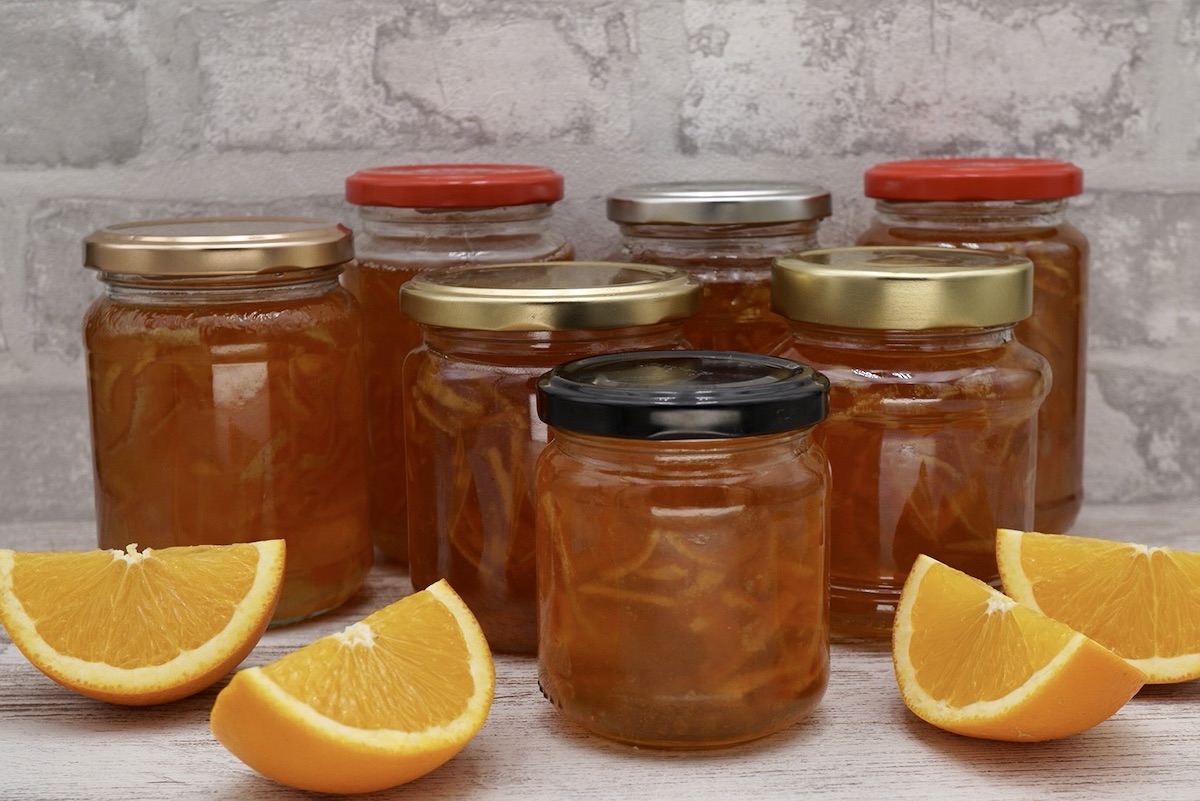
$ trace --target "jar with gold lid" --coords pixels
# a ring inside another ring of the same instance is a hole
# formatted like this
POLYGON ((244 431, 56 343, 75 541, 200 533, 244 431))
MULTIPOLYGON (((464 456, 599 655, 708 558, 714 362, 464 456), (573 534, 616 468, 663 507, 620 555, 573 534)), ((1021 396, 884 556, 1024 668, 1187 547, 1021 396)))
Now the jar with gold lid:
POLYGON ((574 257, 574 247, 554 225, 552 206, 563 197, 563 176, 551 169, 535 165, 454 163, 378 166, 357 171, 345 181, 346 200, 358 208, 356 259, 347 266, 342 281, 362 306, 365 332, 364 347, 369 440, 369 496, 372 537, 382 554, 402 564, 408 562, 404 481, 404 432, 402 423, 406 398, 399 385, 404 357, 421 342, 418 324, 400 313, 399 288, 422 271, 459 265, 568 260, 574 257))
POLYGON ((670 748, 709 748, 761 737, 798 722, 819 702, 827 682, 829 662, 826 529, 828 464, 812 437, 825 413, 828 381, 805 365, 770 356, 730 352, 686 351, 612 354, 581 359, 556 368, 538 381, 539 412, 554 434, 539 460, 536 477, 538 505, 539 671, 542 690, 566 718, 596 734, 637 745, 670 748))
POLYGON ((886 162, 871 167, 863 176, 866 195, 875 199, 875 215, 868 229, 859 236, 857 244, 901 246, 934 245, 1006 252, 1030 259, 1034 265, 1033 313, 1015 326, 1018 339, 1047 358, 1054 375, 1054 383, 1039 413, 1038 467, 1034 526, 1041 531, 1060 533, 1069 530, 1082 506, 1086 387, 1088 240, 1066 217, 1068 199, 1083 192, 1083 171, 1070 162, 1031 158, 955 158, 886 162))
POLYGON ((360 355, 361 325, 357 304, 337 282, 342 266, 354 256, 350 231, 339 225, 303 218, 233 218, 148 221, 109 226, 85 238, 85 266, 97 270, 105 292, 88 310, 83 326, 87 354, 99 546, 109 548, 215 544, 282 538, 288 543, 285 581, 273 622, 283 623, 321 613, 339 605, 360 587, 372 563, 372 548, 366 521, 366 441, 360 355))
POLYGON ((621 259, 676 267, 696 277, 705 287, 701 309, 685 326, 685 335, 697 348, 765 353, 787 335, 787 322, 770 310, 770 274, 773 257, 816 248, 819 222, 831 213, 830 192, 821 186, 798 182, 745 180, 741 181, 688 181, 635 185, 615 190, 607 198, 607 218, 619 224, 622 237, 621 259))
POLYGON ((531 654, 536 650, 534 515, 533 466, 548 438, 535 410, 535 381, 543 372, 564 362, 596 353, 686 347, 681 324, 699 306, 700 284, 679 271, 659 266, 588 262, 558 262, 463 267, 420 273, 401 288, 403 313, 421 325, 422 343, 405 361, 404 374, 410 576, 416 589, 446 578, 477 616, 493 650, 531 654))
POLYGON ((1031 314, 1033 266, 1025 257, 945 248, 858 247, 814 251, 778 259, 774 268, 773 307, 790 320, 791 338, 778 354, 809 364, 830 378, 829 416, 813 435, 828 455, 832 469, 831 512, 831 626, 834 637, 887 637, 904 580, 918 554, 924 553, 985 581, 996 581, 995 537, 997 527, 1029 529, 1033 524, 1038 410, 1051 384, 1047 361, 1014 338, 1014 325, 1031 314))

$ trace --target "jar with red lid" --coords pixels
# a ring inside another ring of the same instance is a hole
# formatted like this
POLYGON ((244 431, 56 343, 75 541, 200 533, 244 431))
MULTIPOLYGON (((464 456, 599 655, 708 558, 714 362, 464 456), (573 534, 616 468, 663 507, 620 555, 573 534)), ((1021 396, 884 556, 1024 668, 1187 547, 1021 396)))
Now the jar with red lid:
POLYGON ((359 207, 360 225, 357 232, 357 258, 344 272, 343 283, 360 302, 363 312, 370 457, 369 486, 372 537, 381 551, 396 562, 407 563, 407 519, 404 477, 403 394, 399 386, 403 359, 421 341, 418 326, 400 313, 399 287, 424 270, 469 264, 567 260, 574 257, 574 247, 553 226, 552 205, 563 198, 563 176, 546 167, 512 164, 434 164, 375 167, 358 171, 346 180, 346 199, 359 207))
POLYGON ((917 555, 923 553, 985 581, 998 581, 995 540, 998 527, 1027 530, 1033 522, 1037 415, 1052 378, 1046 360, 1014 337, 1014 325, 1031 313, 1033 265, 1016 255, 947 248, 857 247, 813 251, 777 259, 773 275, 773 303, 790 322, 790 339, 777 355, 803 362, 827 376, 830 386, 828 417, 813 433, 831 464, 831 630, 837 638, 887 638, 901 590, 917 555))
POLYGON ((696 348, 765 353, 787 335, 787 322, 770 310, 770 272, 773 257, 817 248, 818 225, 831 212, 830 192, 823 187, 807 183, 775 181, 692 181, 633 185, 616 190, 607 197, 607 218, 619 224, 622 237, 620 260, 673 266, 695 276, 705 288, 701 309, 685 326, 685 333, 696 348))
POLYGON ((587 262, 467 266, 420 273, 401 288, 403 312, 421 326, 422 341, 403 364, 410 576, 416 590, 446 578, 476 615, 494 651, 531 654, 536 650, 534 518, 536 505, 533 467, 548 438, 535 410, 535 379, 554 366, 589 354, 686 347, 681 325, 699 304, 699 283, 679 271, 661 266, 587 262))
POLYGON ((1026 257, 1034 263, 1033 315, 1016 325, 1016 337, 1048 359, 1055 380, 1038 416, 1037 506, 1033 525, 1040 531, 1064 532, 1073 525, 1084 497, 1083 478, 1087 334, 1088 240, 1066 219, 1067 199, 1083 192, 1083 170, 1069 162, 1028 158, 967 158, 887 162, 871 167, 865 174, 865 194, 876 199, 875 216, 869 228, 858 239, 859 245, 931 245, 1001 251, 1026 257))
POLYGON ((90 306, 82 326, 87 354, 98 539, 101 548, 221 544, 283 538, 288 554, 282 592, 272 621, 277 624, 308 617, 338 606, 361 586, 372 564, 373 550, 367 525, 366 431, 361 354, 362 328, 358 305, 338 281, 342 266, 353 258, 352 236, 344 226, 301 217, 161 220, 113 225, 95 232, 84 240, 85 266, 98 271, 105 293, 90 306))
POLYGON ((828 463, 811 436, 825 415, 828 381, 808 367, 785 359, 736 352, 686 351, 602 355, 560 365, 538 381, 539 414, 554 432, 537 465, 539 673, 542 690, 566 718, 593 733, 635 745, 668 748, 708 748, 758 738, 798 722, 820 701, 828 679, 827 511, 828 463))

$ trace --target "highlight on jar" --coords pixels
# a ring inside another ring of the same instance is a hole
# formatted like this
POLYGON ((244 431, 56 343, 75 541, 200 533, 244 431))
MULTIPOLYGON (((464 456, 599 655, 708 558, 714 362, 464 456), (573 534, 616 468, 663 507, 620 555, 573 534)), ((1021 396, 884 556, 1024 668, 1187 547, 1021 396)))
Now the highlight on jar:
POLYGON ((559 366, 538 380, 538 413, 554 434, 537 462, 537 535, 538 659, 541 690, 567 720, 594 734, 638 746, 689 749, 723 746, 762 737, 797 723, 815 707, 826 689, 829 667, 827 533, 828 464, 812 433, 826 414, 828 381, 806 365, 765 355, 711 351, 663 351, 592 356, 559 366))
POLYGON ((537 640, 534 532, 536 500, 532 471, 547 440, 547 429, 535 413, 535 381, 551 367, 588 355, 618 351, 686 348, 681 326, 700 304, 700 284, 679 270, 653 265, 594 262, 555 262, 500 265, 475 265, 421 273, 401 287, 401 311, 421 326, 422 344, 405 359, 403 374, 410 577, 417 590, 446 578, 476 615, 494 651, 535 654, 537 640))
POLYGON ((169 219, 112 225, 85 238, 84 266, 98 271, 105 293, 88 308, 83 325, 87 359, 99 547, 114 549, 233 543, 282 538, 287 541, 286 573, 274 625, 309 617, 339 606, 363 584, 374 554, 367 527, 365 418, 360 353, 362 330, 357 303, 337 281, 343 266, 353 258, 352 236, 344 226, 305 218, 169 219))
POLYGON ((420 343, 419 325, 400 312, 399 287, 423 271, 460 265, 572 260, 575 248, 555 226, 552 206, 563 198, 564 178, 552 169, 535 165, 470 163, 378 166, 357 171, 345 180, 346 200, 357 207, 356 259, 348 264, 341 280, 362 306, 369 456, 368 468, 371 536, 381 553, 399 564, 408 564, 404 429, 402 424, 405 402, 400 380, 405 356, 420 343))
POLYGON ((812 251, 776 260, 773 279, 773 307, 790 320, 790 339, 777 354, 812 365, 830 379, 829 417, 813 434, 831 463, 831 621, 834 638, 887 639, 902 586, 918 554, 922 553, 982 580, 998 582, 995 542, 997 528, 1031 529, 1034 517, 1038 410, 1050 387, 1051 373, 1045 358, 1018 341, 1013 327, 1031 314, 1033 270, 1030 260, 1013 255, 949 248, 857 247, 812 251))

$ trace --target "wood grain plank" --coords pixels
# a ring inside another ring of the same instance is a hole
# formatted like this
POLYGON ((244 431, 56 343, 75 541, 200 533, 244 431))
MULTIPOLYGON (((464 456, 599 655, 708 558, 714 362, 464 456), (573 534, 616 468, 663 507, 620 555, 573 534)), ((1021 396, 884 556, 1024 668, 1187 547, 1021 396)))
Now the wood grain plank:
MULTIPOLYGON (((538 690, 534 660, 497 656, 497 696, 489 721, 478 737, 449 764, 411 785, 372 796, 381 799, 677 798, 700 799, 816 797, 834 799, 988 798, 993 799, 1148 797, 1159 799, 1200 798, 1200 682, 1148 688, 1109 721, 1075 738, 1044 744, 991 743, 946 734, 914 718, 900 702, 886 648, 838 645, 834 647, 830 688, 814 715, 792 729, 755 743, 711 752, 673 753, 630 748, 594 738, 564 723, 538 690)), ((302 799, 314 797, 264 780, 227 753, 210 735, 206 718, 222 683, 191 698, 161 707, 129 710, 82 698, 58 686, 30 666, 5 635, 0 633, 0 797, 3 801, 189 799, 302 799)), ((1200 503, 1133 507, 1088 507, 1076 528, 1079 533, 1200 550, 1200 503)), ((243 666, 266 663, 299 646, 342 627, 410 591, 406 574, 385 564, 375 567, 364 590, 334 614, 267 633, 243 666)), ((0 524, 0 547, 41 550, 93 547, 92 523, 0 524)))

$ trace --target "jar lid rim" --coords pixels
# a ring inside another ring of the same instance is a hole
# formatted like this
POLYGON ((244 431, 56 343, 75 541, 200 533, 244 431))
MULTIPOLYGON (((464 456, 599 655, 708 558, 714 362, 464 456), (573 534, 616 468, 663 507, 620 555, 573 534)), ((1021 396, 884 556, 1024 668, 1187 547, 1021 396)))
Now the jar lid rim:
POLYGON ((668 266, 615 262, 560 261, 460 266, 423 271, 400 287, 401 312, 419 324, 467 330, 512 331, 604 329, 648 325, 685 319, 698 311, 702 290, 698 280, 680 270, 668 266))
POLYGON ((343 225, 307 217, 210 217, 149 220, 114 224, 93 232, 83 240, 83 266, 106 273, 157 276, 236 275, 312 269, 344 264, 354 258, 352 231, 343 225))
POLYGON ((564 197, 564 176, 549 168, 535 165, 492 163, 446 163, 389 165, 366 168, 353 173, 345 182, 345 195, 348 202, 355 205, 372 205, 411 208, 482 208, 556 202, 564 197))
POLYGON ((780 357, 727 351, 676 351, 613 353, 587 357, 563 364, 544 374, 537 382, 538 415, 550 426, 589 435, 647 440, 722 439, 756 436, 800 430, 819 423, 827 414, 829 380, 809 366, 780 357))
POLYGON ((1071 162, 1050 159, 1012 157, 1008 158, 952 158, 893 161, 876 164, 864 173, 864 193, 869 197, 882 200, 911 201, 961 201, 1044 200, 1063 199, 1081 194, 1083 190, 1083 170, 1071 162))
POLYGON ((1032 315, 1033 291, 1033 264, 1029 259, 1013 254, 960 248, 884 246, 862 246, 813 250, 774 259, 772 270, 771 309, 796 322, 870 330, 920 330, 954 328, 979 328, 1013 324, 1032 315))
POLYGON ((611 221, 623 223, 702 225, 787 223, 818 220, 831 215, 831 196, 829 190, 814 183, 758 180, 711 180, 649 183, 625 186, 611 192, 606 199, 607 216, 611 221))

